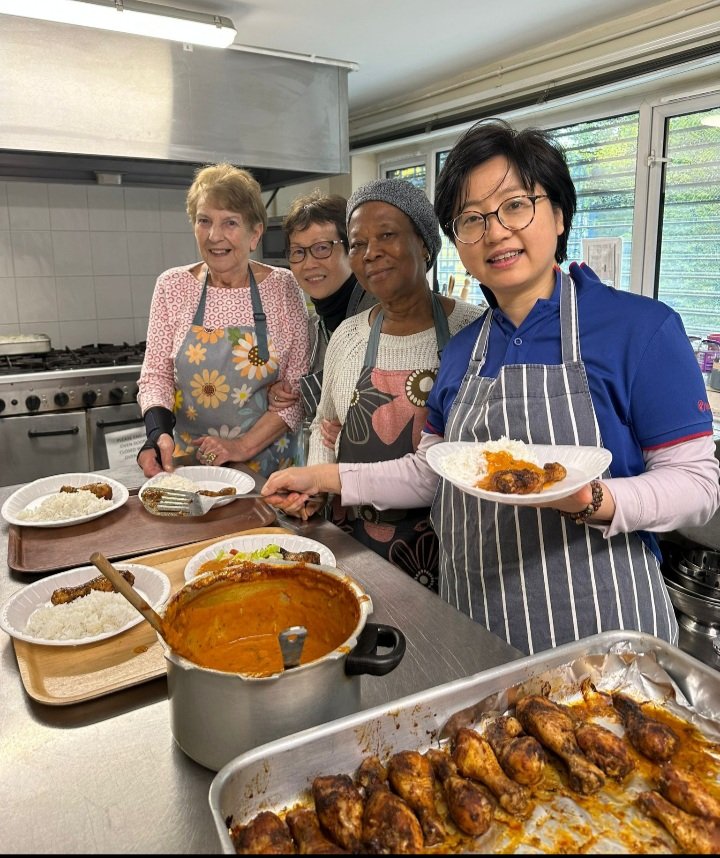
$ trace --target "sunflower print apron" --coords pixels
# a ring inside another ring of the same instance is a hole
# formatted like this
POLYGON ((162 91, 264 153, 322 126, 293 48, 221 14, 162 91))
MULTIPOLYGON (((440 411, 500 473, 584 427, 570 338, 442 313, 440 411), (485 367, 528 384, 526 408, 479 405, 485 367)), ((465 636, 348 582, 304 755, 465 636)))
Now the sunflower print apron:
MULTIPOLYGON (((183 459, 195 455, 198 445, 195 440, 201 435, 214 435, 227 440, 238 438, 252 427, 267 410, 268 389, 278 379, 279 365, 277 350, 268 334, 257 282, 249 268, 249 285, 255 327, 241 325, 216 328, 203 326, 208 278, 207 273, 192 324, 175 359, 175 458, 183 459)), ((289 430, 245 465, 265 476, 292 464, 295 451, 295 435, 289 430)))

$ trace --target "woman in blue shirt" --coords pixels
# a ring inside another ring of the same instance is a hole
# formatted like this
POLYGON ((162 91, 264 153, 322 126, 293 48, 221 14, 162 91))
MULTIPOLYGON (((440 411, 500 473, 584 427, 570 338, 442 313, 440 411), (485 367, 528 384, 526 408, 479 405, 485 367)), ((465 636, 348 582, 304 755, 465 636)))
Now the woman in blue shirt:
POLYGON ((519 649, 529 654, 609 629, 637 629, 676 643, 677 623, 660 569, 659 551, 652 532, 705 523, 720 505, 720 482, 712 435, 712 417, 702 376, 678 314, 660 302, 606 286, 585 265, 570 264, 570 274, 561 273, 577 198, 563 151, 547 133, 537 129, 516 130, 501 120, 488 120, 471 127, 451 150, 436 185, 435 208, 446 235, 455 243, 464 266, 481 284, 490 309, 448 342, 431 395, 425 433, 416 454, 394 462, 284 472, 271 475, 264 493, 285 489, 309 493, 320 489, 341 492, 343 503, 374 496, 389 507, 433 497, 432 522, 440 541, 440 595, 519 649), (427 448, 438 441, 489 441, 504 437, 535 444, 605 446, 613 453, 609 470, 570 496, 532 507, 483 501, 434 476, 425 459, 427 448))

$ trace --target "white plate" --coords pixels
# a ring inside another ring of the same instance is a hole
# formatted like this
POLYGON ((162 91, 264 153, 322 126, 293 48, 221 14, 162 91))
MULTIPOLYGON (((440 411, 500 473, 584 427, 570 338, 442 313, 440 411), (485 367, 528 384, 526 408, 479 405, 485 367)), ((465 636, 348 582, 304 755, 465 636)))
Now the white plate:
POLYGON ((606 448, 587 446, 561 445, 526 445, 529 451, 534 454, 540 463, 558 462, 566 468, 568 476, 540 492, 525 494, 507 494, 479 489, 470 482, 466 482, 448 474, 444 462, 448 456, 470 449, 482 449, 483 443, 459 442, 438 442, 427 450, 427 462, 435 472, 463 491, 479 498, 499 503, 522 506, 560 499, 572 494, 602 474, 612 461, 612 453, 606 448))
MULTIPOLYGON (((61 587, 76 586, 87 582, 102 574, 94 565, 76 568, 44 578, 26 586, 12 595, 0 609, 0 627, 12 637, 31 643, 52 646, 74 646, 97 642, 117 635, 135 626, 145 618, 136 610, 133 619, 119 629, 92 636, 68 640, 55 640, 39 638, 25 633, 27 622, 31 614, 38 608, 51 604, 50 599, 53 591, 61 587)), ((163 605, 170 594, 171 586, 170 580, 165 574, 154 568, 134 563, 114 563, 115 569, 133 572, 135 579, 134 587, 153 608, 157 609, 163 605)))
POLYGON ((320 554, 320 564, 336 567, 336 557, 326 546, 312 539, 291 534, 261 534, 236 537, 214 543, 191 557, 186 565, 184 575, 186 581, 190 581, 196 575, 198 568, 208 561, 216 559, 221 550, 229 551, 233 549, 243 553, 251 552, 273 544, 277 545, 291 552, 316 551, 320 554))
MULTIPOLYGON (((233 485, 238 493, 217 501, 213 508, 225 505, 237 499, 255 488, 255 479, 247 473, 226 467, 198 466, 181 466, 174 469, 173 474, 192 481, 200 489, 214 491, 219 491, 233 485)), ((146 488, 162 483, 170 474, 158 474, 145 482, 139 490, 140 498, 146 488)))
POLYGON ((4 503, 0 512, 5 520, 12 524, 25 527, 63 527, 78 524, 98 518, 124 505, 128 501, 129 493, 124 485, 106 476, 92 473, 68 473, 39 479, 27 484, 10 495, 4 503), (76 487, 95 482, 105 483, 112 487, 113 497, 107 508, 93 513, 57 521, 32 521, 19 518, 18 514, 29 507, 33 508, 37 506, 47 497, 58 493, 62 485, 71 485, 76 487))

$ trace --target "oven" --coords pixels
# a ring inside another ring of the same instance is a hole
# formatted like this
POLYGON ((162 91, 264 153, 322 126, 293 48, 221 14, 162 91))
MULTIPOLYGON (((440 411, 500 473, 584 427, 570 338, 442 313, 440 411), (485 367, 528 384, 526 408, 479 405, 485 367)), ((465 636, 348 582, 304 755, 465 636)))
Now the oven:
POLYGON ((13 485, 60 473, 95 471, 109 467, 108 436, 126 429, 141 430, 143 423, 136 397, 145 343, 133 345, 94 345, 72 350, 51 350, 39 355, 0 355, 0 448, 3 458, 0 474, 0 485, 13 485))

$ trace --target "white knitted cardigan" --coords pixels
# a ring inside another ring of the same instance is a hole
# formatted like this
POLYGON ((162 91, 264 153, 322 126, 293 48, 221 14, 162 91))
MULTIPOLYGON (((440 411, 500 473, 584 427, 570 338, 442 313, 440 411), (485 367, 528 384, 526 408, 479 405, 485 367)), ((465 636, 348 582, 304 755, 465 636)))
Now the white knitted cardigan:
MULTIPOLYGON (((325 357, 322 392, 316 416, 312 424, 308 460, 308 464, 336 462, 337 446, 335 453, 323 445, 319 427, 323 419, 337 419, 344 423, 355 387, 361 372, 371 328, 369 321, 370 309, 342 321, 330 339, 325 357)), ((381 334, 378 349, 376 367, 380 369, 432 369, 438 367, 437 342, 434 326, 421 332, 404 336, 381 334)), ((448 320, 451 336, 481 315, 485 308, 457 300, 448 320)))

